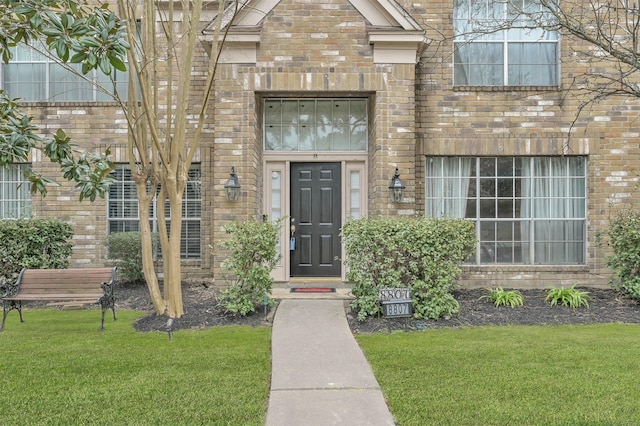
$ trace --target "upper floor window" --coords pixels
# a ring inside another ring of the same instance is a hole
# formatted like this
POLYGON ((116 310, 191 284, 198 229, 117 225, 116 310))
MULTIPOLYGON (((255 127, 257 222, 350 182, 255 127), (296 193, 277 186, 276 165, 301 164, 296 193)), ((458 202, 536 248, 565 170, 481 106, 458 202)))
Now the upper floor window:
MULTIPOLYGON (((128 165, 120 165, 111 173, 116 181, 110 186, 108 196, 108 233, 140 231, 140 221, 136 186, 132 174, 128 165)), ((183 217, 182 222, 181 258, 186 259, 201 258, 201 171, 200 164, 192 164, 189 171, 187 185, 183 195, 182 210, 183 217)), ((156 233, 158 229, 157 210, 157 200, 154 199, 151 206, 150 217, 152 231, 156 233)), ((170 226, 170 209, 167 201, 165 208, 168 228, 170 226)))
POLYGON ((24 180, 23 175, 24 171, 31 166, 28 164, 12 164, 7 167, 0 168, 0 218, 7 219, 25 218, 30 216, 32 206, 30 188, 28 183, 24 180))
POLYGON ((265 150, 272 151, 366 151, 368 131, 367 104, 367 99, 266 99, 264 106, 264 136, 265 150))
POLYGON ((59 64, 27 45, 21 44, 12 48, 13 57, 10 63, 2 65, 2 88, 13 98, 20 98, 26 101, 45 101, 49 102, 64 101, 92 102, 113 100, 113 93, 117 93, 121 99, 126 99, 128 90, 128 73, 114 70, 114 83, 105 75, 98 70, 94 70, 83 76, 81 72, 81 64, 68 64, 64 66, 59 64), (69 68, 78 72, 73 72, 69 68))
POLYGON ((489 0, 454 0, 454 85, 463 86, 558 86, 558 32, 540 28, 536 21, 549 20, 538 0, 511 0, 507 1, 489 0))

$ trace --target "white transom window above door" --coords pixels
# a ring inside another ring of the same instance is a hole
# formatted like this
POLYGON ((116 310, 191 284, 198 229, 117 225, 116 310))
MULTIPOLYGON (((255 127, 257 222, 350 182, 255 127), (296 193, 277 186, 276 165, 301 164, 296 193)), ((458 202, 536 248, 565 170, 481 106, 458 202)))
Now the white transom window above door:
POLYGON ((264 98, 264 151, 333 152, 339 151, 346 152, 366 152, 368 145, 368 98, 264 98))

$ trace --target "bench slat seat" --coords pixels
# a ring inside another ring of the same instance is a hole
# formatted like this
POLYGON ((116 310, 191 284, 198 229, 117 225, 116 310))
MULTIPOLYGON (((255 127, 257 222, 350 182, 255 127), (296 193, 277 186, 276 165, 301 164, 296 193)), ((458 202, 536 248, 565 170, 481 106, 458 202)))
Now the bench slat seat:
POLYGON ((3 330, 7 314, 13 309, 18 310, 22 323, 22 302, 37 301, 60 302, 55 304, 62 304, 66 302, 76 304, 102 304, 102 326, 100 330, 104 329, 104 317, 107 309, 111 309, 116 320, 114 291, 117 268, 88 268, 66 269, 25 269, 21 271, 16 282, 1 299, 3 303, 3 318, 0 331, 3 330))
POLYGON ((43 297, 40 295, 27 295, 11 298, 11 297, 2 299, 4 300, 11 301, 44 301, 84 301, 88 303, 97 303, 98 299, 103 295, 100 293, 90 297, 83 293, 81 297, 71 295, 57 294, 47 294, 47 297, 43 297))

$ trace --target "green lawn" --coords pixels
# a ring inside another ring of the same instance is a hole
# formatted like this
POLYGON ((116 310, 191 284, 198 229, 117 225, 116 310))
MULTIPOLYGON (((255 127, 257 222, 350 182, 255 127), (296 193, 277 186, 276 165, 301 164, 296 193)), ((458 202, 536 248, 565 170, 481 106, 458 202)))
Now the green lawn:
MULTIPOLYGON (((106 321, 106 330, 99 333, 99 311, 28 310, 24 310, 26 322, 20 325, 17 312, 11 312, 4 332, 0 333, 0 425, 82 424, 119 425, 165 425, 188 424, 227 425, 264 425, 270 378, 270 328, 216 327, 204 330, 175 332, 171 342, 165 333, 136 333, 131 324, 140 313, 120 312, 118 322, 106 321)), ((420 333, 357 335, 388 400, 389 406, 400 425, 640 425, 640 325, 607 325, 527 327, 523 326, 428 330, 420 333)))
POLYGON ((138 333, 133 330, 132 322, 140 313, 121 311, 117 323, 108 318, 105 332, 99 332, 100 312, 83 310, 71 311, 24 309, 25 323, 19 323, 17 312, 10 312, 5 329, 0 335, 0 425, 197 425, 264 425, 270 382, 270 328, 218 327, 197 331, 176 331, 171 342, 165 333, 138 333))
POLYGON ((640 325, 607 324, 582 326, 519 326, 429 330, 417 333, 358 335, 357 339, 363 349, 388 400, 389 406, 399 425, 616 425, 640 425, 640 325))

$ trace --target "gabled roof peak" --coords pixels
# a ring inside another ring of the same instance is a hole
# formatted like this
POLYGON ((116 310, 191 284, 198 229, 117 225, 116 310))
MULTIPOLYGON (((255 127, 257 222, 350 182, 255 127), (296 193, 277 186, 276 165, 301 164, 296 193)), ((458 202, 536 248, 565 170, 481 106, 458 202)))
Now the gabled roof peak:
MULTIPOLYGON (((416 63, 417 57, 426 43, 425 32, 413 17, 394 0, 347 0, 362 16, 368 22, 368 30, 369 42, 373 47, 373 59, 375 63, 416 63)), ((215 35, 216 25, 221 25, 222 30, 228 30, 226 37, 227 52, 232 53, 220 59, 224 62, 255 63, 257 46, 260 42, 262 23, 265 18, 279 4, 280 0, 239 0, 230 3, 224 11, 220 22, 216 16, 203 31, 203 44, 210 46, 211 42, 211 37, 215 35)))
MULTIPOLYGON (((370 25, 379 29, 388 29, 418 31, 422 30, 419 24, 394 0, 348 0, 357 11, 367 20, 370 25)), ((226 28, 233 20, 232 28, 255 28, 260 26, 263 20, 278 4, 281 0, 240 0, 229 5, 225 10, 222 17, 222 28, 226 28)), ((210 34, 216 22, 217 17, 203 30, 203 34, 210 34)))

